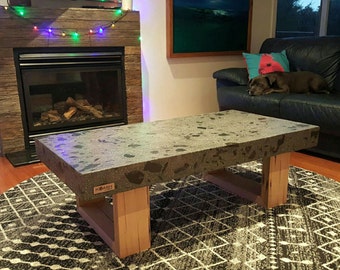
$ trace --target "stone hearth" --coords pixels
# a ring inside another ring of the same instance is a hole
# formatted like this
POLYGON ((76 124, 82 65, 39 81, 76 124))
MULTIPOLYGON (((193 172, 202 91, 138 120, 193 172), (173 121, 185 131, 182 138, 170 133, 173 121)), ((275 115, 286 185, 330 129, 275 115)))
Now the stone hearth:
POLYGON ((16 75, 16 71, 13 58, 13 48, 32 47, 90 47, 125 46, 125 68, 128 123, 134 123, 143 121, 141 76, 140 28, 139 12, 133 11, 123 12, 123 16, 113 9, 93 9, 79 8, 57 9, 25 8, 24 16, 17 15, 13 9, 7 10, 0 7, 0 155, 25 150, 24 134, 16 75), (44 28, 65 29, 69 31, 76 31, 80 34, 76 41, 69 36, 53 35, 47 35, 46 31, 36 31, 32 28, 35 24, 44 26, 44 28), (115 21, 114 27, 107 28, 103 35, 89 35, 88 30, 96 27, 110 24, 115 21))

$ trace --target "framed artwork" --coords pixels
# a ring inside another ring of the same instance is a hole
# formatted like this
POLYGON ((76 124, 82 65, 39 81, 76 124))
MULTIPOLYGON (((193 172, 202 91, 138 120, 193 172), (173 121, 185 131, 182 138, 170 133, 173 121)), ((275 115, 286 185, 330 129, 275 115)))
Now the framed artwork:
POLYGON ((225 0, 221 1, 203 0, 167 0, 166 12, 167 38, 167 58, 224 55, 240 54, 243 52, 249 52, 250 46, 251 23, 252 9, 252 0, 225 0))

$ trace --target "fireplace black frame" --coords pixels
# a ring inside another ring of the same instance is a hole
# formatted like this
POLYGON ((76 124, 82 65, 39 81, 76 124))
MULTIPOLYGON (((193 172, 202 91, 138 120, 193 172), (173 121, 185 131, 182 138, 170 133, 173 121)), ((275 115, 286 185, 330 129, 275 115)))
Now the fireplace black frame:
POLYGON ((58 47, 30 48, 27 47, 23 48, 14 48, 13 52, 17 78, 20 103, 23 128, 24 132, 25 152, 7 154, 13 165, 20 165, 39 161, 36 156, 34 142, 35 138, 46 135, 59 133, 70 132, 88 129, 111 126, 122 125, 127 124, 127 107, 125 77, 125 65, 124 61, 125 51, 125 47, 58 47), (32 129, 32 121, 27 113, 27 109, 28 103, 23 82, 22 71, 26 69, 61 68, 89 68, 87 67, 110 69, 118 72, 119 87, 121 88, 122 109, 121 116, 117 118, 107 119, 91 122, 91 121, 73 126, 72 125, 52 128, 48 130, 41 129, 37 130, 32 129), (10 157, 23 157, 24 162, 12 162, 10 157))

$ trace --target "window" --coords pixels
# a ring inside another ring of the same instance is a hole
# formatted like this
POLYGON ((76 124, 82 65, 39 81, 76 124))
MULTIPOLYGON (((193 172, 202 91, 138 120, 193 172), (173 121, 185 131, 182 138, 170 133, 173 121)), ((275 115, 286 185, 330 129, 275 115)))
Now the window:
POLYGON ((340 35, 340 0, 278 0, 276 32, 276 37, 312 36, 340 35))
POLYGON ((330 0, 329 7, 327 30, 327 35, 340 35, 340 27, 339 29, 340 23, 340 1, 338 0, 330 0))

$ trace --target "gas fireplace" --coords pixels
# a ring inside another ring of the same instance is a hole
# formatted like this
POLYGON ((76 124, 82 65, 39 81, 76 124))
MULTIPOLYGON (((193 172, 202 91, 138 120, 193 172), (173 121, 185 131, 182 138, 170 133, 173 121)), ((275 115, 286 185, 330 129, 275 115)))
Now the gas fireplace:
POLYGON ((34 138, 44 135, 116 125, 122 125, 127 123, 126 97, 124 67, 124 47, 105 47, 55 48, 14 48, 14 59, 16 67, 20 101, 24 131, 25 145, 26 149, 34 149, 34 138))

